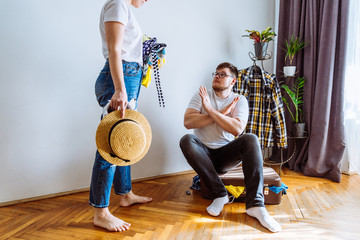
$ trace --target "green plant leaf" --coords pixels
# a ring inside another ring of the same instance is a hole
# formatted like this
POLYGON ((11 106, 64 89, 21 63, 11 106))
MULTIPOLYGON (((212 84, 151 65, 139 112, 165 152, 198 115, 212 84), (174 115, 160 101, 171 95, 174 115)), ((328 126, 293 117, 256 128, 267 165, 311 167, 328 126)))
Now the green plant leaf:
POLYGON ((300 111, 301 112, 302 112, 303 100, 302 101, 304 91, 305 77, 299 77, 294 80, 294 84, 290 87, 285 84, 281 85, 281 86, 285 91, 292 102, 295 108, 294 112, 295 113, 291 112, 288 102, 286 102, 286 98, 284 96, 283 99, 285 99, 284 103, 286 104, 289 111, 292 116, 294 122, 299 122, 300 111))
POLYGON ((291 90, 287 85, 282 85, 282 88, 285 89, 286 92, 292 101, 295 106, 296 106, 296 101, 297 103, 296 97, 296 93, 291 90))
POLYGON ((293 122, 295 122, 295 118, 291 110, 290 109, 289 104, 284 96, 283 98, 282 96, 282 99, 285 104, 286 105, 289 112, 293 120, 293 122))
POLYGON ((275 40, 272 38, 276 36, 276 33, 274 31, 270 31, 273 29, 269 26, 264 30, 260 32, 255 30, 244 30, 251 34, 247 35, 243 35, 243 37, 251 37, 249 38, 253 39, 255 38, 250 36, 252 35, 256 35, 257 36, 255 37, 260 39, 255 41, 258 42, 256 41, 265 42, 269 42, 275 40))
POLYGON ((307 46, 310 42, 311 41, 305 42, 302 40, 300 40, 300 36, 296 37, 293 35, 292 35, 289 40, 285 40, 285 49, 283 48, 286 53, 285 60, 289 59, 291 65, 294 58, 295 54, 307 46))

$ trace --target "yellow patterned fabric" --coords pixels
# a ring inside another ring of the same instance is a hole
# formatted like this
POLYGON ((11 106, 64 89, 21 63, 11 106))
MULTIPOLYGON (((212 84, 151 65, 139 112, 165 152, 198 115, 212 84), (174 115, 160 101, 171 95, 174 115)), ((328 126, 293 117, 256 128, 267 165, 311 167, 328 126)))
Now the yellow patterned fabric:
POLYGON ((145 78, 144 76, 142 80, 142 85, 146 87, 146 89, 151 82, 151 73, 152 71, 150 66, 149 66, 146 72, 145 78))
POLYGON ((260 143, 262 149, 269 147, 274 146, 274 134, 276 134, 277 144, 278 148, 287 148, 287 136, 283 103, 280 88, 275 75, 267 72, 261 69, 260 73, 255 73, 253 65, 249 68, 240 70, 238 79, 234 86, 233 91, 236 93, 243 95, 248 99, 249 105, 249 117, 246 129, 246 133, 253 133, 259 137, 260 143))
POLYGON ((245 187, 241 186, 226 185, 225 187, 229 193, 233 195, 236 199, 237 198, 242 194, 245 189, 245 187))
MULTIPOLYGON (((146 73, 142 80, 142 85, 147 88, 151 82, 152 66, 153 65, 148 65, 148 67, 146 71, 143 72, 147 72, 146 73)), ((160 58, 162 59, 158 59, 158 67, 161 68, 165 63, 165 58, 160 58)))

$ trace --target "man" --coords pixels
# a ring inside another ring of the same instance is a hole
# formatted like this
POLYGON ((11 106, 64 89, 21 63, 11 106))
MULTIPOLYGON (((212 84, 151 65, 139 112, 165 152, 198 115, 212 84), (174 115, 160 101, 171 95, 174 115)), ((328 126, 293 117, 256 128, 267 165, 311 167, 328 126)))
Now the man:
POLYGON ((281 230, 281 226, 269 215, 264 205, 263 186, 263 166, 261 149, 257 135, 242 133, 246 127, 249 112, 247 99, 244 96, 233 93, 232 88, 236 81, 238 75, 238 71, 236 67, 229 63, 225 62, 217 66, 216 71, 213 75, 212 90, 208 93, 205 87, 201 86, 199 92, 192 97, 184 116, 184 126, 188 129, 194 129, 194 135, 190 134, 185 135, 180 141, 180 146, 184 155, 188 162, 200 177, 203 182, 208 188, 213 199, 212 204, 207 208, 207 212, 212 216, 216 216, 220 215, 224 205, 229 202, 227 192, 223 184, 218 175, 221 172, 226 172, 242 163, 245 178, 246 196, 246 213, 251 216, 257 218, 263 226, 273 232, 277 232, 281 230))

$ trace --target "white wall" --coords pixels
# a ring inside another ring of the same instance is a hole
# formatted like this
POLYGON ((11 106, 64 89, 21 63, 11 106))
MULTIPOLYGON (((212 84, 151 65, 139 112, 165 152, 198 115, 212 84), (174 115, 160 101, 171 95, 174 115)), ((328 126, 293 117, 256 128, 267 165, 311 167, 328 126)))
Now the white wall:
MULTIPOLYGON (((94 86, 95 80, 104 63, 102 55, 98 27, 99 12, 104 1, 86 0, 19 0, 0 0, 0 170, 0 203, 14 200, 79 189, 88 187, 96 148, 94 138, 101 110, 97 105, 94 94, 94 86)), ((167 62, 160 72, 163 90, 165 94, 166 108, 159 108, 155 86, 152 82, 148 89, 142 88, 139 104, 139 109, 148 119, 152 127, 153 141, 149 152, 143 160, 132 167, 133 179, 190 170, 179 148, 179 139, 188 132, 183 126, 183 115, 190 97, 195 93, 201 84, 210 87, 211 73, 221 61, 230 61, 239 68, 246 68, 252 64, 247 52, 252 51, 252 41, 240 36, 246 34, 245 29, 263 29, 270 25, 274 26, 275 1, 259 0, 246 1, 232 0, 217 1, 213 0, 181 1, 153 0, 139 9, 134 9, 143 31, 150 36, 156 36, 159 41, 167 44, 167 62)), ((264 65, 266 70, 271 71, 273 67, 273 61, 269 60, 264 65)), ((269 50, 273 51, 273 42, 269 50)))

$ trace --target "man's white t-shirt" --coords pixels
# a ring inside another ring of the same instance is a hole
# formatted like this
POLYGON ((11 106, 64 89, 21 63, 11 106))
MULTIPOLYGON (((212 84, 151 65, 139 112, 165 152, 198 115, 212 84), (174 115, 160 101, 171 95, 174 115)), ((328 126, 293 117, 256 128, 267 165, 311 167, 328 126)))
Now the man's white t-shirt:
MULTIPOLYGON (((212 124, 201 128, 194 129, 194 134, 198 137, 200 141, 208 147, 214 149, 219 148, 227 144, 236 138, 230 133, 223 130, 216 122, 212 124)), ((208 93, 211 103, 213 108, 219 111, 228 105, 239 95, 239 100, 236 104, 234 108, 228 116, 234 118, 238 118, 246 124, 248 120, 249 110, 247 99, 242 95, 231 92, 227 98, 223 99, 218 97, 212 89, 208 93)), ((202 101, 199 93, 195 93, 188 105, 188 108, 194 109, 198 111, 203 114, 207 114, 206 113, 202 106, 202 101)))
POLYGON ((107 0, 102 9, 100 17, 100 31, 102 42, 102 51, 106 60, 109 56, 108 47, 107 45, 105 31, 105 22, 113 21, 122 23, 125 27, 122 50, 121 55, 123 60, 130 62, 136 62, 142 65, 142 42, 143 36, 142 31, 135 17, 130 8, 127 4, 125 0, 107 0))

